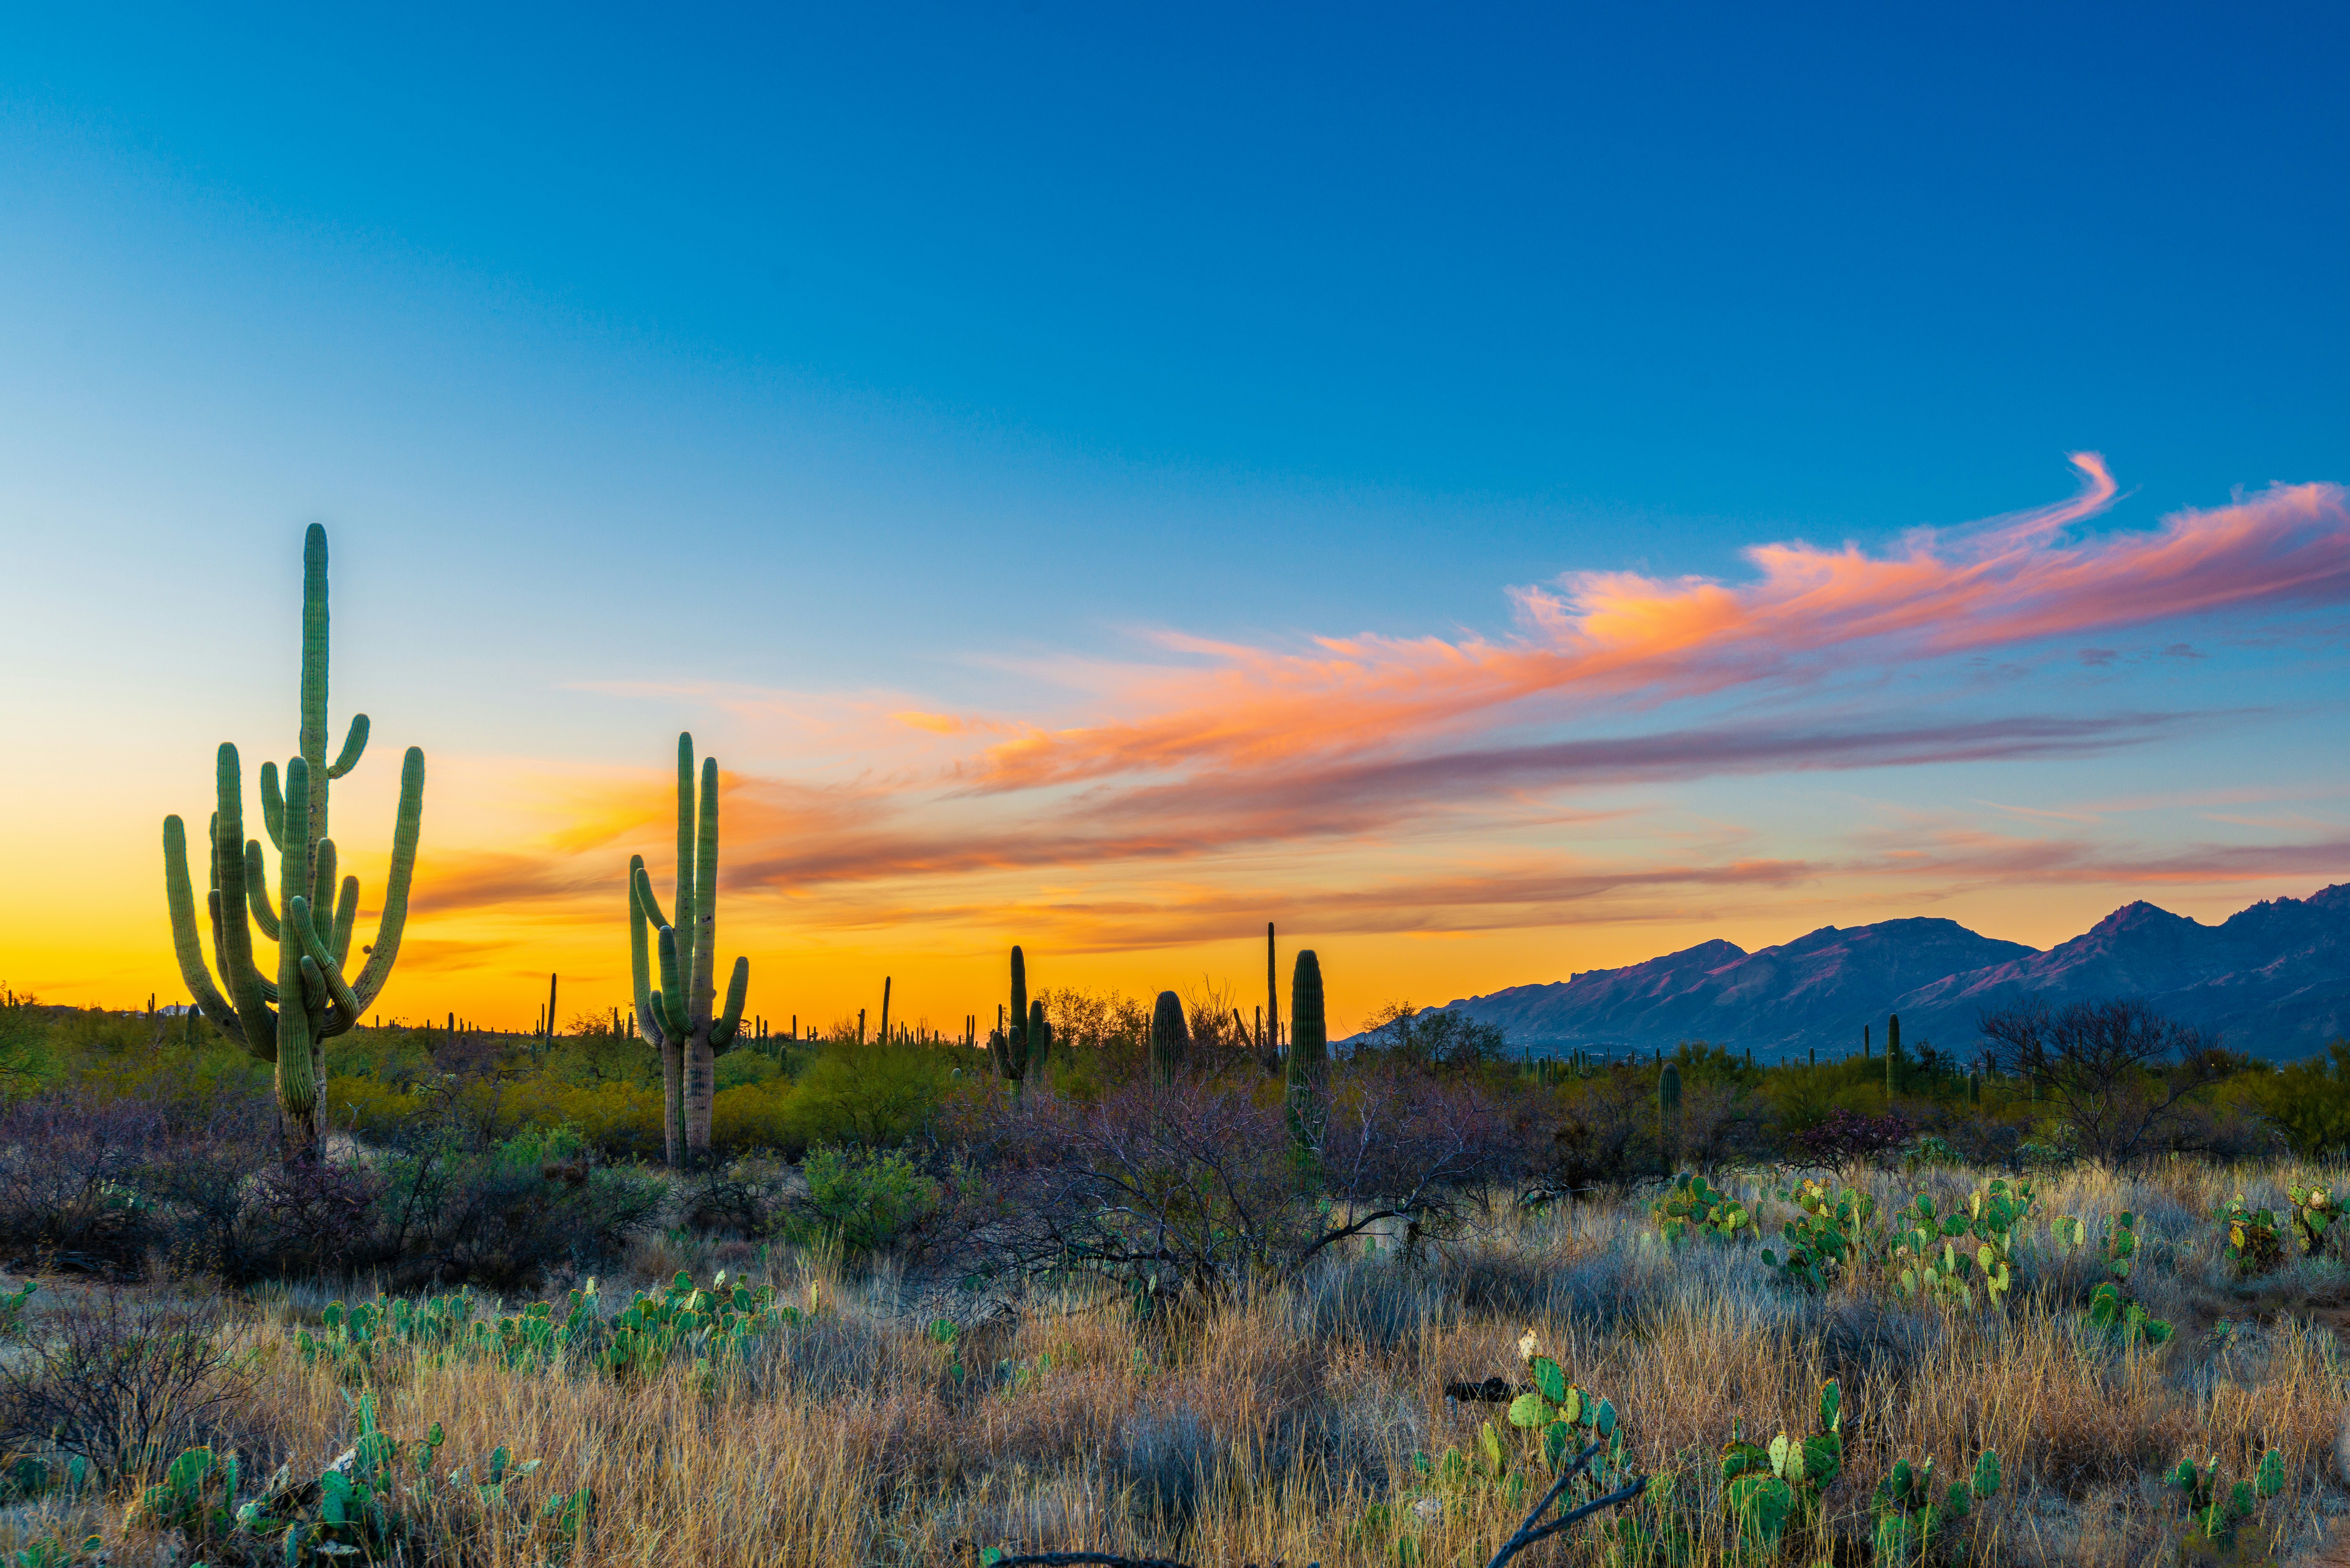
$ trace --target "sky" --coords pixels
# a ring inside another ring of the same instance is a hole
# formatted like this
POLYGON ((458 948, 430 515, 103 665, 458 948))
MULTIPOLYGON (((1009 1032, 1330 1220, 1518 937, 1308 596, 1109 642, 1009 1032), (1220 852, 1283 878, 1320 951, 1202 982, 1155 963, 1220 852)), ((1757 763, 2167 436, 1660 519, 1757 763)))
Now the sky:
POLYGON ((158 848, 166 812, 202 821, 219 741, 257 762, 294 748, 302 528, 332 539, 335 716, 371 715, 373 750, 336 794, 336 839, 376 908, 403 746, 430 758, 418 894, 384 1013, 527 1024, 556 971, 565 1015, 627 1004, 623 868, 637 851, 666 879, 678 732, 724 770, 722 953, 752 959, 751 1010, 785 1027, 879 1008, 950 1031, 998 1002, 1015 940, 1037 984, 1263 996, 1263 926, 1320 953, 1339 1030, 1389 1001, 1436 1002, 1725 939, 1752 949, 1826 926, 1926 915, 2045 947, 2136 898, 2202 919, 2350 878, 2343 684, 2350 559, 2342 181, 2350 109, 2331 78, 2350 24, 2339 8, 1625 8, 1186 7, 1155 14, 1022 0, 937 7, 303 11, 21 7, 0 24, 0 984, 79 1004, 177 1001, 158 848))

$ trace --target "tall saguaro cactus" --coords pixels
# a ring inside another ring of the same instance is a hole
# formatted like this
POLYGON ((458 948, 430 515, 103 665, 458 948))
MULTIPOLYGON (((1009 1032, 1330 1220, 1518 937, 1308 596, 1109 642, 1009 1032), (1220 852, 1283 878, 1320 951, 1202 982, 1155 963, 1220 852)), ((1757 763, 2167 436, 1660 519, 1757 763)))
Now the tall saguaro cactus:
POLYGON ((1015 1096, 1025 1076, 1030 1056, 1029 1010, 1024 950, 1017 944, 1011 949, 1010 966, 1011 998, 1009 1011, 999 1024, 994 1058, 999 1075, 1014 1085, 1015 1096))
POLYGON ((1150 1030, 1151 1058, 1154 1078, 1162 1085, 1171 1084, 1180 1070, 1191 1041, 1180 997, 1173 991, 1163 991, 1156 997, 1150 1030))
POLYGON ((327 760, 329 626, 327 536, 314 523, 305 539, 298 753, 286 762, 282 794, 276 764, 265 762, 258 775, 265 829, 278 856, 278 890, 272 896, 262 843, 244 837, 241 762, 234 744, 224 742, 215 754, 215 809, 210 822, 209 913, 216 984, 199 934, 182 818, 167 815, 162 828, 167 898, 177 959, 192 996, 205 1016, 260 1060, 274 1063, 284 1142, 290 1158, 314 1158, 324 1132, 323 1042, 350 1030, 380 994, 398 956, 421 826, 425 758, 414 746, 404 754, 389 877, 378 934, 356 979, 344 975, 360 895, 357 877, 338 877, 337 845, 328 835, 329 784, 357 765, 369 734, 368 715, 355 715, 335 761, 327 760), (253 931, 279 947, 274 967, 256 961, 253 931))
POLYGON ((1323 978, 1315 951, 1303 949, 1297 954, 1293 973, 1290 1044, 1286 1080, 1288 1112, 1293 1130, 1302 1143, 1316 1143, 1320 1133, 1318 1106, 1326 1063, 1326 1031, 1323 978))
POLYGON ((714 1061, 736 1044, 748 981, 748 960, 738 956, 732 970, 723 1013, 713 1015, 718 841, 718 770, 714 758, 702 762, 699 807, 696 811, 693 744, 690 732, 681 732, 678 743, 678 823, 674 927, 663 919, 641 856, 631 857, 629 870, 630 957, 634 995, 647 1037, 660 1053, 663 1064, 665 1147, 672 1168, 701 1162, 709 1153, 714 1094, 714 1061), (653 930, 661 986, 650 985, 647 926, 653 930))

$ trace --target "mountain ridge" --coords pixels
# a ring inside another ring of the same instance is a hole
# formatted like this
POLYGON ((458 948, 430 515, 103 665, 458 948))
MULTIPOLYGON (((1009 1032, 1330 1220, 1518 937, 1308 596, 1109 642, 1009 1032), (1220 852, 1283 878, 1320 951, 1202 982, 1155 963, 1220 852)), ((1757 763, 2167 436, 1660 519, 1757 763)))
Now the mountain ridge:
POLYGON ((2082 934, 2044 950, 1979 934, 1946 918, 1911 917, 1851 928, 1825 927, 1752 953, 1720 938, 1623 968, 1572 972, 1567 980, 1517 986, 1446 1004, 1482 1022, 1502 1024, 1514 1047, 1611 1051, 1668 1049, 1684 1040, 1701 1040, 1778 1061, 1816 1051, 1841 1056, 1857 1050, 1861 1028, 1899 1012, 1906 1038, 1972 1054, 1979 1012, 2036 993, 2056 1002, 2118 995, 2143 996, 2180 1021, 2219 1033, 2230 1047, 2280 1060, 2313 1054, 2350 1031, 2350 884, 2334 884, 2303 898, 2262 899, 2212 927, 2140 899, 2119 907, 2082 934))

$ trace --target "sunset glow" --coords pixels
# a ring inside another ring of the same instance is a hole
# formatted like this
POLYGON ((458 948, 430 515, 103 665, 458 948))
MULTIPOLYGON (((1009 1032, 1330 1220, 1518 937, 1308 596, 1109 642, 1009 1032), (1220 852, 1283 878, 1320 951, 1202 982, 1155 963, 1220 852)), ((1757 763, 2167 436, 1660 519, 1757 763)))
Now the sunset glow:
POLYGON ((11 545, 0 688, 12 749, 0 819, 0 983, 77 1004, 182 1000, 163 911, 161 819, 203 820, 214 745, 234 740, 248 771, 293 750, 301 530, 333 536, 334 722, 369 712, 374 750, 336 793, 336 837, 375 918, 403 746, 430 759, 415 905, 384 1014, 526 1024, 557 971, 567 1015, 627 1006, 623 868, 641 853, 666 887, 676 735, 723 764, 722 954, 752 959, 751 1010, 780 1029, 879 1009, 951 1031, 998 1002, 1005 949, 1023 943, 1035 985, 1263 992, 1263 925, 1321 954, 1336 1028, 1392 1000, 1432 1002, 1729 939, 1753 949, 1820 927, 1929 913, 2043 946, 2140 897, 2203 919, 2350 877, 2341 708, 2350 545, 2327 130, 2301 94, 2210 97, 2200 69, 2085 89, 2066 65, 2110 43, 2093 30, 1985 64, 2082 119, 2044 127, 1761 33, 1650 83, 1560 82, 1492 37, 1428 76, 1332 73, 1322 34, 1275 27, 1261 57, 1031 7, 1014 20, 936 17, 909 38, 760 36, 742 57, 892 63, 710 86, 738 67, 695 51, 636 125, 559 101, 602 66, 525 86, 414 39, 391 79, 439 81, 431 115, 371 77, 314 91, 272 36, 159 26, 135 46, 57 33, 57 67, 0 109, 1 522, 11 545), (2290 234, 2212 234, 2217 212, 2324 213, 2290 234), (1813 78, 1824 118, 1790 119, 1762 81, 1813 78), (2124 158, 2085 127, 2129 126, 2124 158))

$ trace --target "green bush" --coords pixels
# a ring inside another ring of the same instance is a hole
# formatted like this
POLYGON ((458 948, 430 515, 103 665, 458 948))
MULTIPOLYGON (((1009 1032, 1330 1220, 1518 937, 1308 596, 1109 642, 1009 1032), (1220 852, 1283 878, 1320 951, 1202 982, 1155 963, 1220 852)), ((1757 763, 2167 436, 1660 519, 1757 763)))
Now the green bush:
POLYGON ((919 1169, 909 1157, 897 1151, 858 1151, 829 1146, 810 1150, 803 1167, 816 1223, 825 1231, 837 1235, 844 1257, 862 1257, 887 1246, 937 1207, 941 1195, 939 1184, 919 1169))
POLYGON ((797 1082, 785 1119, 787 1150, 833 1144, 878 1148, 898 1146, 922 1127, 945 1101, 951 1086, 951 1053, 922 1046, 836 1044, 825 1046, 797 1082))

